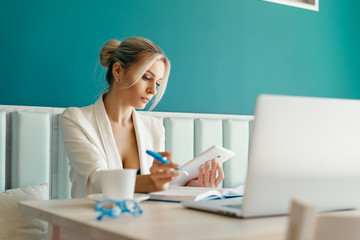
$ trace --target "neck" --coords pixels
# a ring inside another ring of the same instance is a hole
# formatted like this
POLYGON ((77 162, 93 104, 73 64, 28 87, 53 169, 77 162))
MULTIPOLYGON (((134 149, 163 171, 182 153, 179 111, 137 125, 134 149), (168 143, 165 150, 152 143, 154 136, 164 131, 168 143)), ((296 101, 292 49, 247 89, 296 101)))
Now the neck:
POLYGON ((121 97, 115 92, 110 90, 106 95, 104 101, 104 103, 105 109, 110 121, 113 122, 124 125, 126 125, 133 122, 131 116, 134 109, 134 108, 121 99, 121 97))

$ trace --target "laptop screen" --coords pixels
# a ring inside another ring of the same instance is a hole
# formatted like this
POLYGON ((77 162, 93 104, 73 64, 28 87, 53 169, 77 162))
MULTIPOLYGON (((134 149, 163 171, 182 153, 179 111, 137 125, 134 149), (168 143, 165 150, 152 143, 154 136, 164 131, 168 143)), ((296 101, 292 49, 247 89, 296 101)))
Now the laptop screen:
POLYGON ((319 210, 329 210, 357 208, 360 204, 360 100, 355 100, 269 95, 260 95, 256 103, 254 129, 250 151, 249 166, 247 177, 243 210, 243 216, 258 216, 284 214, 289 211, 290 202, 293 197, 299 197, 315 204, 319 210))

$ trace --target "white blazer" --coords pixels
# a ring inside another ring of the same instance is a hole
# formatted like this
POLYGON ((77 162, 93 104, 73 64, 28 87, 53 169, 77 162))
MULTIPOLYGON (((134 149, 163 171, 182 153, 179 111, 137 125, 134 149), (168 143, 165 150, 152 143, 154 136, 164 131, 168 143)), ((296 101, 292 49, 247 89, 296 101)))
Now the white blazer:
MULTIPOLYGON (((105 109, 102 95, 93 105, 81 108, 71 107, 65 110, 61 119, 61 128, 64 145, 70 161, 70 179, 72 183, 71 195, 76 198, 81 197, 85 197, 89 194, 102 192, 101 187, 101 183, 99 171, 107 169, 122 169, 123 167, 111 128, 110 122, 105 109)), ((141 174, 149 174, 153 159, 145 153, 146 149, 157 151, 164 151, 165 147, 165 131, 161 122, 153 117, 142 115, 134 110, 132 115, 137 143, 141 174)))

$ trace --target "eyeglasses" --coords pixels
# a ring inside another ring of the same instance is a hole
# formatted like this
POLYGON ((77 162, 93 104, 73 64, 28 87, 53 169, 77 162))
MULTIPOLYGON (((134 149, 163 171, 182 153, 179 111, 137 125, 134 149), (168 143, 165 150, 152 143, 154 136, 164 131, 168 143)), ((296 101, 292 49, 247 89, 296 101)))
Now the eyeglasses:
POLYGON ((120 217, 120 215, 124 212, 128 212, 134 216, 138 216, 142 214, 143 210, 141 210, 140 205, 135 201, 130 199, 126 199, 121 201, 116 201, 111 199, 107 199, 105 200, 100 201, 94 206, 95 211, 101 212, 101 216, 100 214, 97 218, 97 220, 101 220, 105 215, 114 218, 120 217))

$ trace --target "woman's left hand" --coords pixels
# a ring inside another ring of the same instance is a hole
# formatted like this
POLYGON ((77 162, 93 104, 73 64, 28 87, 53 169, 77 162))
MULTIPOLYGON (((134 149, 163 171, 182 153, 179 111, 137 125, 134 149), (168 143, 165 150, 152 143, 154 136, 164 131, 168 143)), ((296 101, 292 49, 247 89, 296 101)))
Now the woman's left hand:
POLYGON ((224 178, 224 175, 222 167, 216 160, 215 158, 213 159, 208 161, 204 164, 199 167, 199 171, 198 178, 192 180, 188 182, 185 186, 192 187, 217 187, 221 182, 224 178), (215 176, 218 175, 217 177, 215 176))

